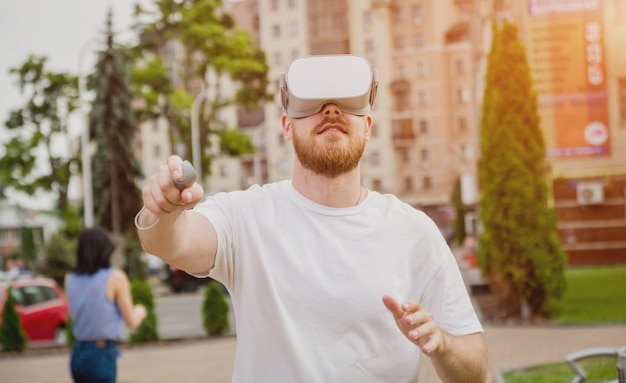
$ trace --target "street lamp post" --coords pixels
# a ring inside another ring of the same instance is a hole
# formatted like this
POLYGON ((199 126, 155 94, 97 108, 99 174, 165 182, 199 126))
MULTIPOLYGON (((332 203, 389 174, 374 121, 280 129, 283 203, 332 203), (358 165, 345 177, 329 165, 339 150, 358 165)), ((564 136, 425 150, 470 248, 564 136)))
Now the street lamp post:
POLYGON ((199 107, 202 102, 206 97, 206 91, 202 90, 201 91, 194 100, 191 110, 191 114, 192 154, 192 162, 200 181, 202 180, 201 163, 200 151, 199 128, 199 119, 198 115, 199 111, 199 107))
POLYGON ((83 128, 81 134, 81 151, 82 159, 83 193, 84 225, 87 228, 92 227, 94 223, 93 210, 93 195, 92 186, 91 163, 91 158, 89 150, 89 130, 88 111, 84 97, 86 92, 86 79, 82 69, 84 56, 89 46, 96 40, 92 38, 85 43, 81 49, 79 56, 78 75, 79 104, 81 115, 83 122, 83 128))

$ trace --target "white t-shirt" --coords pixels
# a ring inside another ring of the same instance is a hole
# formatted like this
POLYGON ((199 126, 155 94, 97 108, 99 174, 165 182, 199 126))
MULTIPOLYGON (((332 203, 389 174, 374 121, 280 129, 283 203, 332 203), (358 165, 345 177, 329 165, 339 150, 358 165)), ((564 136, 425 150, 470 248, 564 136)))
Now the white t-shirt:
POLYGON ((455 260, 434 222, 423 213, 392 196, 370 191, 361 205, 347 208, 329 208, 310 201, 296 191, 289 180, 241 191, 216 194, 194 208, 211 220, 217 231, 218 247, 215 265, 209 275, 224 284, 230 292, 235 314, 238 339, 233 382, 417 382, 420 350, 402 334, 382 302, 383 295, 388 294, 399 300, 416 299, 432 314, 441 328, 455 335, 463 335, 482 331, 455 260))

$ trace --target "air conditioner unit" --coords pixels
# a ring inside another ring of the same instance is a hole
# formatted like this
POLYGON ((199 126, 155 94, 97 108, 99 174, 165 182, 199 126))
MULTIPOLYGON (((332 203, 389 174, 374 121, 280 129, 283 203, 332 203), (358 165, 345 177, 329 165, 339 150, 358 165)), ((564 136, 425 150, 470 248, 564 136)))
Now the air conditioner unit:
POLYGON ((604 187, 603 183, 597 182, 584 182, 578 184, 576 189, 576 193, 577 201, 580 205, 585 205, 600 204, 604 202, 604 187))

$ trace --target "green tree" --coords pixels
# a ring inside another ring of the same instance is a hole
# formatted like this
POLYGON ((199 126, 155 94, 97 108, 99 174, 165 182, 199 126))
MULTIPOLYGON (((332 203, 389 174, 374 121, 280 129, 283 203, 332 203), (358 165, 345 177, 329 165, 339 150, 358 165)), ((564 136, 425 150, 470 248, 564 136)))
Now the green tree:
POLYGON ((111 28, 111 14, 108 15, 105 50, 99 53, 95 72, 90 79, 90 88, 95 91, 95 98, 89 118, 90 136, 96 142, 96 151, 92 162, 93 169, 94 213, 96 225, 101 226, 116 234, 121 234, 133 228, 133 217, 141 207, 141 197, 137 182, 143 175, 140 165, 136 157, 135 137, 139 133, 132 106, 134 95, 130 86, 130 75, 127 57, 122 49, 114 47, 114 37, 111 28))
POLYGON ((68 187, 71 175, 78 170, 77 148, 71 145, 68 129, 68 122, 72 114, 78 108, 78 84, 76 76, 70 74, 53 72, 46 69, 46 57, 29 56, 27 60, 19 67, 11 69, 10 73, 17 77, 21 91, 28 98, 24 106, 11 111, 10 116, 5 123, 11 137, 4 145, 4 154, 0 159, 0 181, 7 187, 30 196, 42 191, 52 193, 56 198, 56 206, 63 215, 68 207, 68 187))
POLYGON ((202 310, 203 322, 203 326, 209 335, 220 335, 229 330, 229 323, 228 318, 229 306, 224 296, 224 292, 217 282, 212 281, 204 288, 204 294, 202 310))
POLYGON ((9 287, 6 293, 7 297, 4 303, 4 307, 2 313, 2 323, 0 326, 0 345, 2 345, 2 349, 7 352, 23 352, 26 348, 28 339, 23 327, 21 320, 16 310, 16 301, 12 293, 12 287, 9 287))
MULTIPOLYGON (((268 83, 268 66, 263 52, 253 41, 248 33, 235 28, 233 19, 224 9, 221 0, 155 0, 156 11, 149 12, 137 6, 137 15, 150 17, 151 21, 139 26, 143 40, 135 49, 138 64, 133 71, 133 81, 142 100, 141 119, 165 117, 169 123, 172 147, 184 146, 184 153, 191 153, 191 138, 190 109, 195 98, 202 91, 211 96, 205 98, 199 108, 199 139, 201 148, 210 147, 212 136, 219 136, 220 150, 230 155, 239 155, 252 152, 253 146, 248 138, 235 127, 229 126, 218 116, 224 108, 234 105, 251 111, 272 97, 267 91, 268 83), (223 82, 231 82, 236 90, 233 95, 222 91, 223 82), (168 54, 168 60, 164 59, 164 53, 168 54)), ((210 163, 209 151, 202 149, 202 166, 200 178, 209 173, 210 163)))
POLYGON ((466 235, 465 219, 465 215, 468 209, 464 205, 462 200, 461 181, 458 177, 453 187, 450 199, 450 203, 455 210, 454 231, 454 241, 456 245, 461 245, 466 235))
POLYGON ((135 304, 141 304, 146 308, 147 316, 138 328, 131 332, 129 339, 129 343, 134 344, 142 343, 159 340, 159 336, 157 323, 157 319, 155 311, 155 304, 153 294, 148 281, 145 279, 134 279, 131 283, 131 295, 135 304))
POLYGON ((553 303, 560 299, 565 289, 564 269, 565 257, 556 229, 556 219, 554 211, 548 206, 547 167, 545 156, 545 146, 537 112, 537 98, 532 88, 532 82, 524 48, 518 37, 517 26, 506 22, 500 29, 494 23, 492 47, 489 55, 481 125, 481 148, 482 158, 479 170, 481 190, 481 218, 484 230, 480 238, 480 249, 479 253, 481 268, 488 279, 492 289, 504 303, 527 318, 535 314, 549 313, 553 303))

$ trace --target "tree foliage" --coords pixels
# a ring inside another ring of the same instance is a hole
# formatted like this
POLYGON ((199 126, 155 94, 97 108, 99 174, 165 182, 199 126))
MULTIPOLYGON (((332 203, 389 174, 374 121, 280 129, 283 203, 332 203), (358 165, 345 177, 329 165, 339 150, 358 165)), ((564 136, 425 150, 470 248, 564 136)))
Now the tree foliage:
MULTIPOLYGON (((220 114, 226 107, 236 105, 250 111, 272 96, 267 91, 268 83, 267 74, 268 68, 263 51, 254 43, 248 33, 235 28, 233 19, 224 9, 221 0, 156 0, 154 13, 137 7, 136 15, 151 20, 138 26, 141 32, 141 42, 135 49, 138 64, 133 72, 133 82, 142 100, 139 116, 141 120, 163 117, 169 122, 172 147, 184 146, 184 153, 191 154, 191 118, 190 111, 194 98, 203 91, 206 95, 199 110, 199 133, 200 147, 206 149, 211 145, 210 136, 229 135, 224 139, 220 139, 220 149, 227 154, 251 153, 252 147, 249 139, 234 136, 231 130, 237 127, 227 126, 220 114), (233 94, 223 91, 230 85, 234 90, 233 94)), ((209 150, 202 150, 202 174, 207 174, 210 167, 209 150)))
POLYGON ((89 118, 90 137, 96 143, 96 151, 92 161, 92 180, 95 210, 94 215, 96 225, 101 226, 116 234, 121 234, 133 228, 133 217, 141 206, 141 197, 137 181, 144 176, 135 154, 136 152, 135 137, 139 133, 132 107, 134 94, 129 84, 130 77, 128 58, 122 49, 114 46, 114 38, 109 14, 106 36, 106 47, 99 55, 95 72, 90 79, 90 88, 96 92, 89 118))
POLYGON ((10 188, 27 195, 32 196, 41 191, 53 193, 56 197, 57 207, 63 215, 68 207, 68 187, 71 176, 79 167, 77 149, 70 141, 68 123, 71 115, 78 107, 78 86, 77 77, 68 73, 54 72, 47 69, 45 57, 30 56, 21 66, 11 69, 10 73, 17 77, 21 92, 27 97, 25 105, 12 111, 5 123, 12 137, 4 144, 5 154, 0 160, 0 180, 6 188, 10 188))
POLYGON ((561 297, 565 288, 564 270, 565 256, 556 229, 556 215, 548 205, 547 168, 545 157, 545 146, 537 112, 537 98, 532 88, 532 82, 524 48, 518 37, 517 26, 506 22, 500 29, 494 24, 492 45, 488 60, 488 67, 481 125, 481 145, 482 159, 479 169, 479 176, 482 194, 481 203, 481 218, 484 230, 480 238, 480 264, 492 288, 507 305, 522 312, 523 316, 549 312, 552 303, 561 297))
POLYGON ((9 287, 6 292, 7 296, 2 313, 2 323, 0 326, 0 344, 5 352, 23 352, 26 348, 28 342, 28 338, 23 327, 20 317, 16 310, 16 301, 12 293, 12 287, 9 287))

